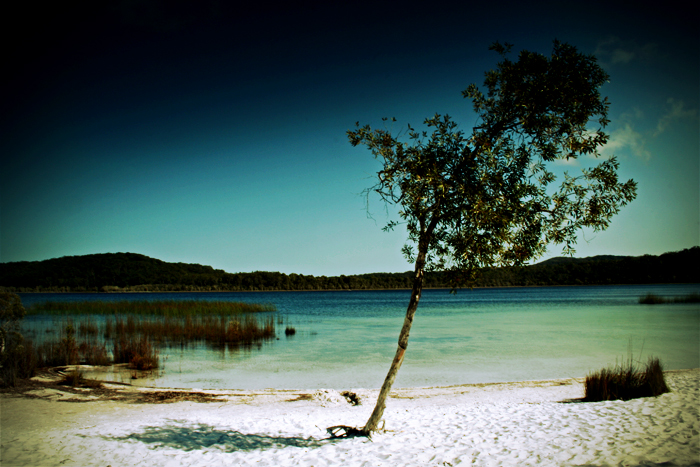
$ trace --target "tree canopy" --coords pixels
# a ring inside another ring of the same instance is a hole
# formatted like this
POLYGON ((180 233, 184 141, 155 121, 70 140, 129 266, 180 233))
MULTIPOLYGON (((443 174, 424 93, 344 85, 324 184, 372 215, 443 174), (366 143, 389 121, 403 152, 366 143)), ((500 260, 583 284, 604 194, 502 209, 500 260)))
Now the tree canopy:
MULTIPOLYGON (((565 174, 558 187, 554 187, 557 178, 547 164, 557 160, 569 161, 583 156, 598 157, 600 148, 609 140, 603 130, 608 123, 609 101, 600 95, 600 88, 609 78, 593 56, 580 54, 575 47, 555 41, 551 57, 528 51, 521 51, 516 61, 510 60, 511 45, 494 44, 491 48, 502 56, 495 70, 486 72, 483 91, 472 83, 462 94, 472 102, 479 123, 467 136, 449 116, 437 114, 423 122, 428 129, 420 132, 409 124, 406 132, 394 136, 389 130, 357 125, 348 135, 352 145, 364 145, 383 162, 376 184, 368 190, 377 193, 384 201, 401 207, 399 214, 407 227, 409 241, 403 252, 411 262, 416 261, 416 249, 427 253, 426 268, 454 271, 455 285, 468 285, 480 267, 519 265, 544 253, 549 243, 563 244, 565 253, 573 253, 579 231, 585 227, 598 231, 607 228, 613 215, 636 197, 636 183, 632 180, 620 182, 617 175, 619 164, 615 156, 603 161, 594 168, 584 169, 576 176, 565 174)), ((393 219, 386 228, 392 228, 400 223, 393 219)))
MULTIPOLYGON (((600 88, 609 78, 593 56, 579 53, 575 47, 555 41, 550 56, 528 51, 521 51, 516 60, 510 59, 512 45, 496 43, 490 47, 502 57, 495 69, 485 73, 484 90, 472 84, 462 94, 472 102, 479 123, 466 135, 449 116, 437 114, 425 120, 426 131, 418 131, 409 124, 406 133, 395 135, 386 129, 376 129, 357 123, 356 129, 347 132, 352 146, 365 145, 383 164, 375 184, 366 193, 376 192, 385 202, 400 206, 399 214, 408 231, 408 242, 402 250, 409 260, 415 262, 413 288, 393 362, 382 387, 374 410, 362 432, 368 434, 377 429, 383 413, 387 396, 405 356, 410 329, 421 294, 426 268, 451 272, 453 287, 472 284, 477 271, 490 266, 520 265, 543 254, 550 243, 563 244, 565 252, 571 253, 581 229, 588 228, 598 231, 608 227, 613 216, 636 196, 636 182, 619 182, 617 174, 619 163, 613 156, 592 168, 584 168, 575 176, 565 173, 559 185, 550 164, 557 161, 600 156, 599 150, 609 139, 603 130, 608 123, 609 101, 600 95, 600 88)), ((394 228, 399 222, 392 219, 386 228, 394 228)))

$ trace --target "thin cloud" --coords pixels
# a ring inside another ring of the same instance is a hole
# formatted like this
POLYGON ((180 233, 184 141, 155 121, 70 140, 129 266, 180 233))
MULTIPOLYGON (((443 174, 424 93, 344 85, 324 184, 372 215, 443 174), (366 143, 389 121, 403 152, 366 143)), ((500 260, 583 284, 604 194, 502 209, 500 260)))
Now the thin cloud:
POLYGON ((615 153, 618 150, 628 149, 634 155, 644 160, 650 160, 651 154, 646 148, 646 139, 641 133, 636 130, 630 122, 625 122, 623 125, 610 133, 610 138, 605 147, 605 152, 615 153))
POLYGON ((686 119, 692 119, 697 118, 697 109, 686 109, 683 101, 670 98, 666 101, 671 107, 669 111, 659 119, 656 130, 654 134, 654 137, 658 136, 664 132, 674 121, 686 119))
POLYGON ((608 155, 625 150, 645 161, 651 159, 651 154, 647 147, 652 141, 662 135, 670 126, 679 121, 689 119, 697 119, 697 109, 687 109, 683 101, 672 98, 668 98, 669 109, 657 121, 655 128, 642 131, 637 130, 638 123, 644 120, 644 113, 638 109, 634 109, 621 115, 619 119, 621 123, 619 127, 610 132, 610 138, 603 151, 608 155))
POLYGON ((611 52, 611 59, 613 64, 622 63, 630 63, 635 56, 635 54, 633 51, 629 51, 618 48, 611 52))
POLYGON ((598 43, 597 47, 594 54, 603 65, 624 65, 637 61, 648 62, 658 55, 658 46, 654 43, 648 43, 643 45, 639 45, 632 41, 625 41, 615 36, 611 36, 606 39, 598 43))

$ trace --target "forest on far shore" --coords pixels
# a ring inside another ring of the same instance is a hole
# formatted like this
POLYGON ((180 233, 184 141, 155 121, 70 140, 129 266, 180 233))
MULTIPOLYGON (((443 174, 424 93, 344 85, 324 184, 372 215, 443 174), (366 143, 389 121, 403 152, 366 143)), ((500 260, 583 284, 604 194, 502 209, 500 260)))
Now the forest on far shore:
MULTIPOLYGON (((412 272, 394 273, 375 273, 329 277, 261 271, 246 273, 230 273, 200 264, 170 263, 135 253, 107 253, 78 256, 71 256, 41 261, 0 263, 0 290, 11 292, 120 292, 231 291, 338 290, 400 289, 411 287, 412 272)), ((700 247, 696 246, 677 252, 671 252, 656 256, 599 256, 584 258, 557 257, 537 264, 519 267, 487 268, 482 270, 475 287, 639 284, 662 283, 700 283, 700 247)), ((425 277, 425 288, 449 288, 446 273, 428 272, 425 277)))

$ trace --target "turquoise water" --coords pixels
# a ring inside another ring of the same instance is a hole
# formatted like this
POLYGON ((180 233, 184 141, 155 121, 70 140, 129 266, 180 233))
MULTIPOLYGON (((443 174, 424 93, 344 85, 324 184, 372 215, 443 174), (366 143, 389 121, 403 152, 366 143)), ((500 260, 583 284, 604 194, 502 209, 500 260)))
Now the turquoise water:
MULTIPOLYGON (((700 368, 700 304, 639 305, 638 298, 650 292, 663 296, 679 296, 700 292, 700 284, 685 285, 513 288, 464 290, 454 295, 445 290, 425 290, 414 322, 404 363, 395 382, 396 387, 427 386, 576 377, 628 358, 631 349, 632 356, 644 362, 652 355, 660 358, 667 369, 700 368)), ((164 348, 161 352, 162 371, 133 382, 164 387, 238 389, 285 388, 290 389, 333 388, 379 388, 392 360, 410 291, 399 291, 111 294, 21 294, 25 306, 43 300, 131 300, 170 299, 229 300, 274 304, 284 325, 278 326, 278 339, 265 343, 258 349, 231 351, 214 351, 202 346, 183 349, 164 348), (289 338, 284 335, 285 324, 293 325, 298 332, 289 338)), ((27 320, 27 327, 40 326, 51 320, 44 317, 32 317, 27 320)), ((124 375, 114 374, 110 377, 117 380, 124 375)))

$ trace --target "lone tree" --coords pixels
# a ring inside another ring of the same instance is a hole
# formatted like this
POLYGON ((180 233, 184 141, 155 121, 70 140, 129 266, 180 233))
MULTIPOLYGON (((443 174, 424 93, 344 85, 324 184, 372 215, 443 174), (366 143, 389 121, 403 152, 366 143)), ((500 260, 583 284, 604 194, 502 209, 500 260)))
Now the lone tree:
MULTIPOLYGON (((495 43, 489 48, 502 56, 496 68, 485 73, 484 93, 473 83, 462 94, 471 100, 479 123, 468 136, 445 114, 426 119, 427 131, 418 131, 409 125, 404 135, 393 135, 389 130, 357 125, 348 135, 352 146, 365 145, 383 164, 377 182, 367 193, 375 192, 387 203, 399 205, 399 214, 408 231, 408 242, 403 249, 405 256, 415 264, 412 292, 394 359, 380 392, 375 408, 363 429, 354 431, 367 436, 377 429, 385 408, 385 402, 405 355, 411 326, 420 299, 425 270, 443 270, 448 272, 454 288, 471 285, 481 267, 520 265, 543 254, 550 243, 564 245, 564 253, 572 254, 580 229, 605 230, 618 210, 636 197, 636 181, 619 182, 617 174, 619 163, 613 156, 592 168, 583 168, 574 176, 565 173, 558 185, 550 166, 555 161, 600 156, 598 150, 609 140, 603 130, 608 123, 609 100, 600 96, 599 88, 610 78, 593 56, 579 53, 575 47, 555 40, 551 56, 522 50, 515 61, 510 59, 512 45, 495 43)), ((385 229, 393 229, 400 222, 390 221, 385 229)))

